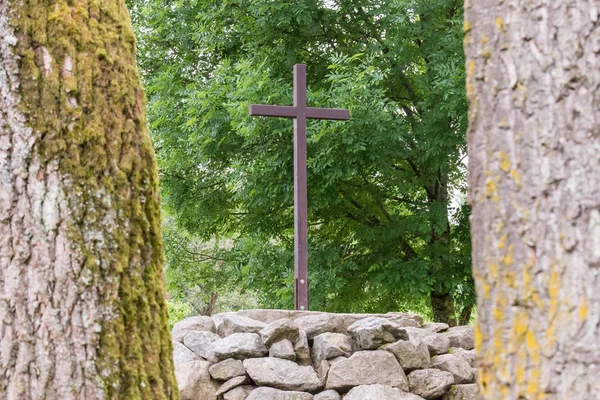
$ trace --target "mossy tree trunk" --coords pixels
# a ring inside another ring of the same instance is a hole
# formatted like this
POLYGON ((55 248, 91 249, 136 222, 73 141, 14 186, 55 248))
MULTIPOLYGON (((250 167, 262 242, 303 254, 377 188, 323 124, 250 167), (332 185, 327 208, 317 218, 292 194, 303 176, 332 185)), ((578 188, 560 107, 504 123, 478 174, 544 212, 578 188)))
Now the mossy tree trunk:
POLYGON ((135 59, 135 45, 128 15, 122 1, 71 0, 27 1, 0 0, 0 392, 5 399, 177 399, 162 272, 163 264, 156 165, 146 126, 145 103, 135 59))
POLYGON ((466 5, 467 90, 469 101, 469 195, 472 211, 473 268, 478 298, 478 325, 476 331, 480 386, 485 399, 600 399, 600 223, 600 3, 596 0, 559 0, 519 1, 471 0, 466 5))

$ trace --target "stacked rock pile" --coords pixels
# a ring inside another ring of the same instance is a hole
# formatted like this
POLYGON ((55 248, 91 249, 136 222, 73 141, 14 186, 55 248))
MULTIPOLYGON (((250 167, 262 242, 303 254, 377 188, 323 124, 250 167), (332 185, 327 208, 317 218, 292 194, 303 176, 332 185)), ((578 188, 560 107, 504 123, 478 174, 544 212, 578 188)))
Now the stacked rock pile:
POLYGON ((175 367, 182 400, 341 400, 475 400, 479 398, 477 387, 474 383, 476 375, 473 328, 469 326, 449 327, 445 324, 437 323, 424 325, 421 317, 413 314, 393 313, 374 315, 271 310, 251 310, 219 314, 212 317, 201 316, 189 318, 176 324, 173 329, 175 367))

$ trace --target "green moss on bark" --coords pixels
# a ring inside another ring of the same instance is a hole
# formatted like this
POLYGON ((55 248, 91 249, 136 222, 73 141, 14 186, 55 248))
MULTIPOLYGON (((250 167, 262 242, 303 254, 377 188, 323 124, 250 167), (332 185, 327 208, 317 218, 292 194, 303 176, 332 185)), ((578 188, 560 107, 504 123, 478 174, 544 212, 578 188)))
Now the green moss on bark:
POLYGON ((11 23, 19 40, 15 50, 20 59, 22 111, 37 134, 36 149, 43 165, 57 165, 62 178, 71 215, 69 231, 76 251, 84 255, 84 261, 74 280, 79 292, 97 295, 98 303, 93 323, 97 325, 94 358, 96 375, 85 378, 99 381, 105 398, 144 399, 175 399, 179 397, 173 371, 172 351, 163 278, 163 252, 160 234, 160 216, 157 168, 146 125, 145 98, 135 60, 135 42, 123 1, 77 0, 47 2, 32 0, 27 2, 14 2, 11 6, 11 23))

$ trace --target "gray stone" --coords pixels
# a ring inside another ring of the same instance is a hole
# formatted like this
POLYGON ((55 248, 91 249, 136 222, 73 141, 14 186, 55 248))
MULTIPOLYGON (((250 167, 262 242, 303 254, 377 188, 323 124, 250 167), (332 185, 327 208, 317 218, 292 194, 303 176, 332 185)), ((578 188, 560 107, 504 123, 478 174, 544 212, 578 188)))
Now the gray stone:
POLYGON ((342 321, 341 317, 335 314, 314 314, 301 317, 296 319, 295 322, 300 330, 304 330, 307 336, 308 340, 312 340, 316 336, 326 332, 341 332, 342 328, 342 321))
POLYGON ((245 370, 241 361, 230 358, 213 365, 209 368, 209 372, 212 377, 216 380, 225 381, 235 377, 245 375, 245 370))
POLYGON ((258 357, 262 357, 267 354, 268 350, 264 345, 258 334, 254 333, 235 333, 213 343, 209 348, 209 352, 212 352, 217 360, 221 361, 230 358, 241 360, 248 358, 258 357))
POLYGON ((395 323, 401 327, 413 327, 420 328, 421 324, 415 320, 415 319, 403 316, 396 316, 392 317, 386 317, 390 322, 394 322, 395 323))
POLYGON ((451 373, 435 369, 424 369, 420 370, 416 370, 408 374, 408 379, 410 388, 410 392, 422 397, 427 400, 440 398, 445 394, 454 383, 454 379, 451 373))
POLYGON ((449 353, 460 357, 464 359, 468 362, 471 367, 475 368, 476 366, 476 354, 475 350, 466 350, 462 348, 456 348, 452 347, 449 349, 449 353))
POLYGON ((223 400, 246 400, 249 395, 254 389, 254 387, 250 385, 242 385, 244 386, 239 386, 229 391, 223 395, 223 400))
POLYGON ((173 342, 173 355, 174 363, 177 364, 184 363, 189 361, 198 360, 202 358, 196 354, 189 349, 183 344, 179 342, 173 342))
POLYGON ((376 349, 382 345, 388 343, 392 343, 401 339, 408 340, 408 336, 405 330, 398 325, 386 319, 377 317, 368 317, 354 323, 348 327, 348 332, 355 341, 359 349, 365 350, 376 349))
POLYGON ((449 330, 443 333, 443 334, 449 341, 451 347, 462 348, 468 350, 472 350, 474 347, 475 339, 474 332, 474 328, 470 326, 458 326, 447 329, 449 330))
MULTIPOLYGON (((395 312, 391 312, 384 315, 383 317, 387 318, 394 322, 398 320, 405 319, 411 319, 418 324, 416 327, 421 327, 424 323, 423 319, 420 315, 416 314, 408 313, 395 312)), ((411 325, 406 325, 409 326, 413 326, 411 325)))
POLYGON ((321 386, 324 387, 326 383, 328 374, 330 367, 331 364, 326 360, 321 360, 321 361, 317 363, 315 367, 317 375, 321 383, 321 386))
POLYGON ((344 334, 334 333, 323 333, 314 338, 312 350, 312 357, 315 363, 317 363, 321 360, 326 360, 340 356, 344 356, 347 357, 351 355, 352 351, 352 342, 350 338, 344 334))
POLYGON ((286 339, 293 343, 297 341, 299 337, 299 331, 298 327, 294 321, 287 319, 280 319, 282 320, 277 320, 270 323, 264 328, 260 332, 261 337, 266 346, 268 346, 283 339, 286 339))
POLYGON ((203 360, 196 360, 180 364, 175 365, 175 375, 179 388, 181 400, 217 400, 216 392, 219 386, 212 381, 208 370, 211 363, 203 360))
POLYGON ((225 313, 223 314, 217 314, 213 319, 217 328, 217 332, 220 336, 225 337, 237 333, 257 333, 266 327, 266 323, 233 313, 225 313))
POLYGON ((421 328, 437 333, 439 333, 448 330, 449 326, 448 324, 444 323, 430 323, 425 325, 421 328))
POLYGON ((272 357, 284 359, 292 361, 295 361, 296 356, 293 344, 287 339, 284 339, 272 344, 271 348, 269 350, 269 357, 272 357))
POLYGON ((279 389, 286 390, 308 391, 312 392, 317 390, 321 387, 321 383, 314 369, 310 366, 301 366, 291 361, 275 358, 255 358, 244 360, 243 364, 248 374, 257 385, 262 386, 268 386, 279 389))
POLYGON ((271 388, 267 387, 259 387, 251 392, 246 400, 313 400, 313 395, 307 393, 295 391, 284 391, 271 388))
POLYGON ((222 384, 216 393, 217 397, 239 386, 245 385, 250 383, 248 376, 243 375, 245 376, 241 376, 235 377, 229 380, 222 384))
POLYGON ((296 356, 296 362, 300 365, 308 365, 312 364, 311 353, 306 333, 301 329, 299 333, 299 340, 295 343, 294 348, 296 356))
POLYGON ((404 328, 408 334, 410 341, 414 342, 419 341, 423 341, 428 347, 431 356, 447 353, 449 349, 450 345, 449 339, 444 335, 420 328, 405 327, 404 328))
POLYGON ((346 391, 355 386, 377 384, 382 384, 400 388, 401 390, 408 391, 408 384, 406 376, 396 359, 389 351, 377 350, 375 351, 363 351, 355 353, 349 358, 335 362, 330 367, 327 380, 326 389, 330 389, 346 391))
POLYGON ((220 335, 207 331, 189 331, 183 340, 183 344, 188 348, 201 357, 208 360, 214 360, 214 355, 209 350, 210 346, 216 341, 221 339, 220 335))
POLYGON ((472 370, 467 361, 462 358, 452 354, 445 354, 434 357, 432 360, 431 368, 433 368, 449 372, 453 375, 455 384, 469 383, 473 383, 473 377, 472 370))
POLYGON ((206 316, 194 316, 175 323, 171 332, 174 341, 183 342, 184 337, 191 331, 206 331, 216 333, 215 325, 213 321, 210 317, 206 316))
POLYGON ((329 390, 319 393, 314 396, 313 400, 340 400, 342 399, 340 394, 333 390, 329 390))
POLYGON ((478 385, 474 384, 464 384, 462 385, 456 385, 452 386, 448 392, 444 395, 443 400, 478 400, 481 398, 479 390, 478 385))
POLYGON ((363 385, 353 388, 344 398, 344 400, 417 400, 423 400, 422 398, 416 395, 402 391, 389 385, 384 385, 377 384, 373 385, 363 385))
POLYGON ((400 341, 382 346, 382 349, 389 351, 394 355, 405 372, 409 372, 416 369, 428 368, 430 364, 430 354, 427 345, 423 342, 419 340, 416 340, 412 342, 401 340, 400 341))
POLYGON ((274 321, 282 319, 292 319, 292 317, 295 313, 295 311, 288 310, 266 309, 255 309, 251 310, 241 310, 236 312, 236 314, 240 315, 269 324, 274 321))

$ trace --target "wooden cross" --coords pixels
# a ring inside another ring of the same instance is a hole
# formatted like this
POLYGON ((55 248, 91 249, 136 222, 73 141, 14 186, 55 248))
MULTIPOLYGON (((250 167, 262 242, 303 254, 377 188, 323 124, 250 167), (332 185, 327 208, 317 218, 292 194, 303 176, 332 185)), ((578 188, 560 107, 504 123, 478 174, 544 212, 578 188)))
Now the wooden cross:
POLYGON ((295 310, 308 310, 308 258, 307 217, 307 163, 306 134, 307 118, 315 119, 346 120, 350 119, 349 110, 341 109, 331 109, 306 107, 306 65, 297 63, 294 67, 294 106, 250 105, 249 110, 251 116, 264 116, 288 118, 294 118, 294 214, 295 222, 294 226, 295 262, 294 268, 295 286, 295 310))

